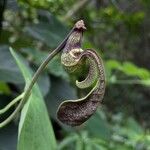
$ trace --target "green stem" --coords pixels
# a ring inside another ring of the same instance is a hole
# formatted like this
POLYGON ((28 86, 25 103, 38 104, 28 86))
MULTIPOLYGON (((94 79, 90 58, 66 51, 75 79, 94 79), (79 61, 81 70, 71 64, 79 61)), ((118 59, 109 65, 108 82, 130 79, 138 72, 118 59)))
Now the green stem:
POLYGON ((22 94, 17 97, 14 99, 6 106, 2 109, 0 111, 0 115, 4 113, 9 110, 9 109, 23 98, 24 94, 23 92, 22 94))
POLYGON ((31 91, 39 76, 45 68, 51 59, 63 49, 65 45, 68 38, 73 31, 75 27, 72 28, 72 29, 66 37, 55 50, 52 51, 40 66, 35 73, 30 83, 25 90, 24 95, 22 99, 15 110, 14 111, 9 117, 2 122, 0 124, 0 128, 4 127, 6 125, 14 119, 17 113, 21 110, 28 99, 30 95, 31 91))

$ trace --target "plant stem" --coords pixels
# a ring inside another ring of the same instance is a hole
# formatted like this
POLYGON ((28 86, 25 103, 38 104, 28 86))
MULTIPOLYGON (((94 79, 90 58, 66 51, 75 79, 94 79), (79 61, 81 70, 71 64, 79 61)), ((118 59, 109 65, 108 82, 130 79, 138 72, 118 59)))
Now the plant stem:
POLYGON ((14 105, 22 99, 24 95, 24 93, 23 93, 14 99, 7 105, 2 109, 0 111, 0 115, 4 113, 8 110, 14 105))
POLYGON ((25 90, 24 95, 22 99, 15 110, 14 111, 9 117, 2 122, 0 124, 0 128, 4 127, 6 125, 12 120, 13 120, 18 112, 22 109, 29 97, 32 89, 37 80, 39 76, 46 67, 50 60, 63 49, 65 45, 68 38, 73 31, 75 27, 75 25, 66 37, 55 50, 52 51, 40 66, 35 73, 30 83, 25 90))

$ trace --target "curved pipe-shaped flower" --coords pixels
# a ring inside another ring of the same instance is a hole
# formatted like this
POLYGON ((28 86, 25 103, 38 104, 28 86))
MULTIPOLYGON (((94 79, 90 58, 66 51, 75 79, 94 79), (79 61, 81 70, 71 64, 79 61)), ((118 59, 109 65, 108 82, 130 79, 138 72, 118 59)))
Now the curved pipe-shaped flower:
POLYGON ((96 79, 96 83, 92 90, 84 97, 76 100, 67 100, 61 103, 57 111, 57 116, 60 121, 68 125, 75 126, 81 125, 83 123, 94 113, 102 100, 105 92, 105 76, 103 62, 101 58, 94 50, 90 49, 88 49, 84 51, 81 49, 81 41, 83 33, 84 29, 85 31, 85 26, 83 21, 81 20, 76 24, 76 28, 75 29, 69 37, 64 48, 63 52, 61 56, 61 62, 65 67, 68 71, 73 72, 77 69, 79 68, 83 61, 83 60, 87 60, 89 63, 89 71, 87 77, 82 81, 81 82, 77 81, 76 82, 77 87, 83 89, 91 86, 95 81, 96 79))
POLYGON ((105 92, 105 76, 103 62, 101 58, 94 50, 90 49, 88 49, 84 51, 81 49, 81 41, 83 33, 84 29, 85 31, 85 26, 83 21, 81 20, 76 24, 76 28, 75 29, 69 37, 64 48, 63 52, 61 56, 61 62, 65 67, 68 71, 73 72, 82 64, 83 60, 87 60, 89 63, 89 71, 87 77, 82 81, 81 82, 77 81, 76 82, 77 87, 83 89, 91 86, 95 81, 96 79, 96 83, 92 90, 84 97, 76 100, 67 100, 61 103, 57 111, 57 116, 60 121, 68 125, 75 126, 81 125, 83 123, 94 113, 102 100, 105 92))
POLYGON ((84 80, 80 82, 76 82, 76 85, 80 88, 86 88, 92 85, 95 81, 95 79, 97 79, 96 84, 92 90, 84 97, 76 100, 67 100, 61 103, 58 109, 57 114, 58 119, 62 122, 68 125, 75 126, 81 125, 83 123, 94 113, 102 100, 105 92, 105 76, 103 62, 100 56, 94 51, 90 49, 84 50, 86 51, 73 49, 68 53, 62 54, 62 61, 66 68, 71 68, 72 70, 77 67, 81 63, 83 59, 87 59, 89 62, 89 72, 85 80, 84 80), (65 64, 63 59, 68 60, 70 60, 70 63, 66 64, 65 64))

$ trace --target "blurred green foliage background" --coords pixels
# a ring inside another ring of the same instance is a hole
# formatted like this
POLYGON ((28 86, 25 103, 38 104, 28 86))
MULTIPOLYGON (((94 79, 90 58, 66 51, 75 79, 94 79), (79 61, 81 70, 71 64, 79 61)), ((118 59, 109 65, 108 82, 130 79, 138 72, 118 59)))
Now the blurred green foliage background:
MULTIPOLYGON (((38 81, 38 84, 45 101, 49 115, 57 141, 57 149, 62 150, 150 150, 150 59, 150 0, 81 0, 75 1, 71 0, 67 1, 63 0, 1 0, 0 3, 0 108, 2 108, 23 91, 24 85, 24 80, 21 73, 10 52, 9 47, 14 48, 18 54, 22 56, 25 62, 30 68, 34 72, 42 62, 47 55, 62 41, 77 20, 83 19, 88 30, 84 33, 83 48, 94 48, 102 57, 104 61, 107 78, 107 86, 105 96, 102 104, 94 115, 86 123, 81 126, 76 128, 72 128, 64 125, 59 122, 56 117, 56 111, 59 104, 66 99, 81 97, 85 94, 83 90, 79 91, 75 86, 75 79, 82 79, 86 76, 86 72, 83 74, 68 74, 61 65, 60 60, 60 55, 56 56, 49 64, 47 68, 38 81)), ((0 150, 16 150, 19 116, 19 114, 12 123, 0 130, 0 150)), ((4 120, 15 108, 14 106, 8 113, 0 116, 0 121, 4 120)), ((18 150, 33 150, 38 149, 33 147, 29 149, 25 147, 18 150)), ((30 140, 30 133, 26 135, 30 140)), ((45 150, 51 149, 45 146, 45 150)), ((46 124, 42 126, 45 128, 46 124)))

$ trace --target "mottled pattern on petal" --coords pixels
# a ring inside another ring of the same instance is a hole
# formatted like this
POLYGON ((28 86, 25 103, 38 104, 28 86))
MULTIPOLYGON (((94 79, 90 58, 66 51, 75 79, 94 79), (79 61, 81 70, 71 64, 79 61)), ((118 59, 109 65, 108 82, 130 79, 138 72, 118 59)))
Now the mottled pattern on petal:
MULTIPOLYGON (((75 100, 67 100, 60 104, 60 105, 57 112, 57 116, 60 121, 68 125, 75 126, 81 125, 83 123, 94 113, 102 100, 105 92, 105 77, 104 68, 102 60, 95 51, 87 49, 79 54, 77 59, 79 63, 83 58, 86 58, 89 62, 90 66, 89 71, 89 73, 86 79, 80 83, 84 82, 84 87, 90 86, 93 81, 89 81, 91 79, 95 79, 91 76, 95 75, 94 76, 96 75, 97 79, 96 85, 94 87, 88 94, 88 95, 83 98, 75 100), (89 82, 91 83, 89 84, 88 82, 89 82)), ((76 65, 78 65, 77 62, 76 65)))

